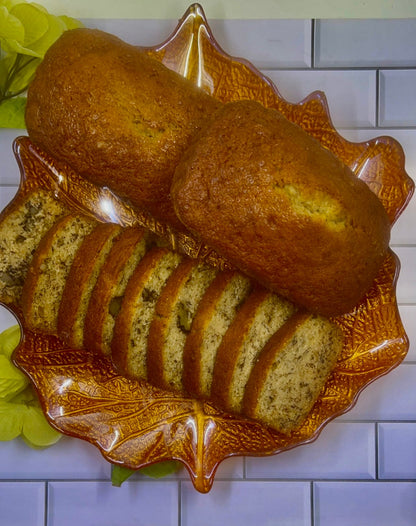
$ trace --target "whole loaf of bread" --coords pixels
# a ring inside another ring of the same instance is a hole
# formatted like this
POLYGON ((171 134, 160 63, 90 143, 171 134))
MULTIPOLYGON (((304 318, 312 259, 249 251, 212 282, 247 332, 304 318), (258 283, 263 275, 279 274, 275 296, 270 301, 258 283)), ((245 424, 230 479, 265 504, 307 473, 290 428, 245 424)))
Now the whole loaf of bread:
POLYGON ((224 105, 186 153, 176 170, 171 192, 177 214, 187 228, 243 271, 264 285, 309 310, 331 317, 353 309, 371 285, 386 254, 390 233, 390 223, 386 212, 377 196, 345 165, 317 141, 278 112, 253 101, 239 101, 224 105))
POLYGON ((65 32, 47 52, 28 91, 26 117, 26 125, 30 138, 45 151, 54 157, 69 164, 74 170, 95 184, 106 186, 136 206, 151 213, 154 217, 180 229, 182 225, 175 216, 169 194, 173 172, 190 140, 221 103, 180 75, 170 70, 138 48, 102 31, 82 28, 65 32))

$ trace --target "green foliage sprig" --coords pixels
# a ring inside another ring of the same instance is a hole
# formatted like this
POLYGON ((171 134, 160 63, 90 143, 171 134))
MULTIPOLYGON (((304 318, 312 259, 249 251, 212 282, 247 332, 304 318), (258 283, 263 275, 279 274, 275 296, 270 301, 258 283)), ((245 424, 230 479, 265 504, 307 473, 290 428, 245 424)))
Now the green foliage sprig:
POLYGON ((82 26, 80 22, 68 16, 57 16, 50 14, 47 10, 37 3, 29 3, 22 0, 0 0, 0 127, 25 128, 24 117, 25 100, 23 96, 47 50, 66 30, 82 26))
POLYGON ((20 436, 30 446, 34 448, 42 448, 50 446, 58 441, 62 435, 50 426, 44 415, 37 396, 29 382, 28 378, 13 364, 11 359, 14 348, 18 345, 21 336, 19 325, 14 325, 0 334, 0 441, 8 441, 20 436))

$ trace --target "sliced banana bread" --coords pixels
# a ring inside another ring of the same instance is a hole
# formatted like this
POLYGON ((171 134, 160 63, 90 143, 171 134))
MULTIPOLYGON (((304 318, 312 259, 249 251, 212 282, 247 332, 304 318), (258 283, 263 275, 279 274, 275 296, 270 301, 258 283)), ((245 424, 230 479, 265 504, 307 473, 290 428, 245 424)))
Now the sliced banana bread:
POLYGON ((340 329, 327 319, 312 314, 300 313, 294 315, 288 323, 275 333, 261 353, 252 371, 246 386, 243 403, 243 414, 262 422, 283 433, 289 433, 298 427, 307 417, 318 397, 342 349, 342 335, 340 329))
POLYGON ((187 336, 192 330, 192 323, 199 303, 218 271, 211 267, 194 259, 185 258, 170 277, 163 290, 156 305, 155 312, 149 331, 147 357, 148 381, 161 388, 179 391, 183 391, 182 375, 183 369, 183 355, 184 347, 187 336))
POLYGON ((121 304, 120 312, 116 319, 111 346, 111 355, 115 366, 121 373, 136 379, 147 379, 147 344, 150 324, 154 314, 156 303, 164 286, 170 276, 182 259, 180 255, 162 247, 155 247, 150 250, 139 263, 128 282, 121 304))
POLYGON ((241 413, 243 396, 246 384, 258 355, 271 336, 286 322, 296 309, 293 305, 279 296, 263 288, 256 287, 244 303, 224 337, 218 350, 214 367, 211 394, 211 398, 226 410, 241 413))
POLYGON ((8 207, 2 212, 0 223, 0 300, 7 304, 19 304, 23 285, 34 252, 41 239, 57 220, 69 212, 63 204, 54 198, 52 194, 43 190, 38 190, 30 192, 23 201, 12 201, 8 207))
POLYGON ((77 349, 84 348, 84 323, 90 297, 102 266, 114 243, 115 238, 121 233, 120 225, 109 223, 99 223, 84 239, 76 253, 72 264, 66 279, 58 313, 57 330, 60 337, 71 347, 77 349))
POLYGON ((145 230, 140 228, 131 227, 123 229, 121 234, 115 241, 108 256, 105 261, 92 292, 85 318, 84 333, 84 347, 89 350, 109 355, 111 351, 111 343, 116 316, 120 310, 122 298, 129 279, 137 265, 145 254, 148 236, 145 230))
POLYGON ((192 324, 192 329, 187 336, 183 352, 183 385, 186 392, 197 397, 210 398, 212 378, 216 355, 222 339, 235 317, 239 309, 251 290, 252 282, 240 273, 229 271, 219 272, 208 288, 199 305, 192 324))
POLYGON ((30 265, 22 291, 22 309, 25 321, 29 328, 42 330, 51 333, 57 334, 57 325, 58 311, 66 281, 73 259, 85 236, 89 234, 98 223, 92 219, 81 215, 70 215, 64 217, 53 226, 41 240, 30 265))

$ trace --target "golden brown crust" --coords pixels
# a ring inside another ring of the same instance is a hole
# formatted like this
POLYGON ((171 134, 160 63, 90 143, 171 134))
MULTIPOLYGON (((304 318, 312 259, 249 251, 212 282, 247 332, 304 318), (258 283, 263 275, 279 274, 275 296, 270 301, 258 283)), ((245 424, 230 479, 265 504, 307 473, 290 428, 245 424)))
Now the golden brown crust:
POLYGON ((184 258, 171 275, 166 283, 160 296, 156 304, 155 311, 149 330, 147 356, 147 366, 148 380, 154 385, 163 389, 172 389, 165 376, 164 359, 164 348, 167 336, 167 331, 170 323, 173 310, 182 287, 192 271, 198 263, 197 260, 193 260, 189 258, 184 258))
POLYGON ((258 308, 271 292, 261 287, 255 287, 245 302, 244 302, 222 340, 216 356, 213 374, 211 392, 211 400, 226 410, 232 409, 229 391, 240 349, 252 321, 258 308))
POLYGON ((46 234, 39 243, 31 263, 22 291, 22 302, 23 316, 28 327, 39 329, 46 332, 57 333, 57 323, 58 311, 67 275, 70 269, 75 254, 84 238, 98 224, 93 219, 78 215, 67 215, 57 222, 46 234))
POLYGON ((128 353, 131 327, 135 312, 134 306, 138 295, 141 295, 151 274, 161 259, 168 253, 168 249, 164 248, 153 248, 144 257, 136 268, 128 283, 119 314, 116 319, 111 347, 111 356, 114 364, 118 371, 129 376, 129 365, 130 357, 128 353))
POLYGON ((79 347, 78 343, 76 339, 78 335, 73 331, 79 314, 80 304, 83 298, 84 291, 91 286, 92 273, 99 255, 104 248, 110 238, 121 232, 121 228, 118 224, 104 223, 98 223, 92 232, 86 236, 76 253, 65 283, 58 314, 57 328, 59 336, 70 346, 75 348, 79 347))
POLYGON ((242 410, 244 414, 262 422, 280 432, 287 434, 298 428, 304 422, 318 398, 342 350, 343 341, 341 329, 321 316, 303 312, 294 315, 284 327, 274 335, 261 352, 248 380, 243 398, 242 410))
POLYGON ((107 314, 115 281, 117 281, 128 260, 133 253, 137 245, 146 235, 146 231, 140 228, 133 227, 123 229, 118 239, 114 244, 111 251, 104 264, 92 293, 85 319, 84 345, 86 349, 100 353, 107 347, 107 342, 103 341, 104 332, 103 327, 107 314))
POLYGON ((44 189, 33 189, 23 197, 17 196, 3 209, 0 215, 0 301, 19 308, 23 284, 34 253, 41 239, 56 222, 69 212, 65 205, 44 189))
POLYGON ((197 397, 202 397, 200 378, 201 370, 201 356, 202 340, 205 334, 206 326, 210 321, 216 309, 217 303, 226 287, 230 282, 235 274, 233 271, 224 271, 218 273, 216 277, 208 288, 199 305, 192 324, 192 331, 189 333, 185 343, 183 354, 183 382, 184 390, 190 395, 197 397))
POLYGON ((37 71, 28 93, 26 123, 30 138, 45 151, 60 160, 66 162, 81 175, 99 185, 105 185, 135 205, 148 211, 157 218, 182 229, 174 213, 169 194, 173 171, 189 141, 220 103, 182 76, 170 70, 138 48, 121 41, 117 37, 97 30, 81 28, 65 32, 47 52, 37 71))
POLYGON ((33 315, 33 310, 34 296, 38 281, 39 273, 39 269, 50 250, 53 243, 56 232, 62 227, 62 224, 71 220, 71 216, 67 216, 52 227, 40 241, 33 256, 31 264, 28 269, 22 291, 21 300, 22 310, 26 325, 30 328, 34 328, 36 325, 33 315))
POLYGON ((313 315, 304 311, 297 311, 291 317, 270 339, 266 344, 252 370, 245 388, 243 400, 243 411, 246 416, 256 419, 255 410, 260 393, 270 368, 274 361, 278 352, 283 348, 285 344, 293 335, 299 325, 313 315))
POLYGON ((291 123, 278 112, 253 101, 241 101, 223 105, 209 125, 198 137, 182 159, 175 173, 172 190, 172 196, 177 214, 187 228, 244 272, 269 288, 308 310, 332 316, 348 311, 354 307, 374 280, 388 248, 390 225, 386 212, 376 195, 330 152, 298 126, 291 123))

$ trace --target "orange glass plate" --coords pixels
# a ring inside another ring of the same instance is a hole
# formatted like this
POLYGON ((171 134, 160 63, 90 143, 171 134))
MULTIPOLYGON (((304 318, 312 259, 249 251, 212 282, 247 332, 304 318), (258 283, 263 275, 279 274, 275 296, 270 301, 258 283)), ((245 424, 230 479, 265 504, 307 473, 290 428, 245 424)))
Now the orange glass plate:
MULTIPOLYGON (((351 409, 363 388, 398 365, 408 351, 408 340, 399 316, 395 292, 399 269, 397 258, 391 250, 373 285, 362 302, 351 312, 335 319, 344 332, 345 343, 341 357, 308 418, 301 428, 289 435, 282 435, 255 422, 224 413, 209 404, 156 389, 144 382, 132 381, 117 374, 108 358, 87 352, 66 348, 59 339, 23 329, 23 338, 14 355, 15 363, 29 375, 36 388, 46 415, 51 424, 63 433, 86 440, 97 446, 106 459, 116 464, 135 469, 163 460, 176 459, 184 464, 196 489, 202 493, 210 490, 219 462, 233 455, 272 455, 316 439, 325 424, 335 417, 351 409)), ((362 143, 352 143, 341 137, 332 125, 324 94, 316 91, 296 105, 283 100, 275 86, 249 63, 229 56, 216 43, 200 6, 196 4, 190 7, 169 39, 159 46, 144 49, 170 68, 176 70, 222 101, 254 98, 266 106, 276 108, 301 126, 344 161, 379 196, 393 224, 407 204, 413 192, 413 183, 405 172, 403 150, 391 137, 381 137, 362 143)), ((169 238, 173 245, 193 256, 198 255, 218 265, 223 264, 216 254, 185 236, 178 235, 130 207, 107 189, 95 187, 81 178, 68 167, 51 158, 35 147, 27 137, 19 137, 13 145, 21 172, 21 183, 14 204, 33 188, 48 189, 68 204, 103 221, 118 222, 123 225, 142 224, 169 238)), ((12 310, 21 322, 18 308, 12 310)))

